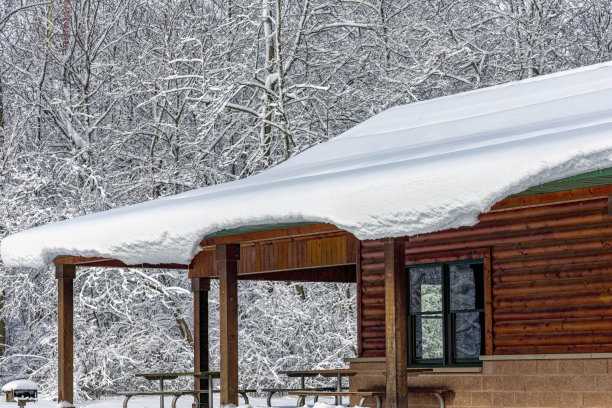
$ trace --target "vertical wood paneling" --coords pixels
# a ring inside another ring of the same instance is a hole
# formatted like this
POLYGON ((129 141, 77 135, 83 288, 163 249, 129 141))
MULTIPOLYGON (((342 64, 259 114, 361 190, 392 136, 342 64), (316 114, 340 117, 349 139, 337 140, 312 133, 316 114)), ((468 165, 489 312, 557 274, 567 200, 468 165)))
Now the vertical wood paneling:
MULTIPOLYGON (((357 254, 355 247, 356 237, 342 231, 336 231, 328 234, 254 242, 242 243, 240 247, 240 254, 241 258, 238 264, 238 273, 242 274, 317 267, 351 264, 356 262, 357 254)), ((206 248, 201 252, 197 254, 193 262, 193 267, 190 271, 190 278, 201 277, 214 277, 218 275, 214 248, 206 248)))

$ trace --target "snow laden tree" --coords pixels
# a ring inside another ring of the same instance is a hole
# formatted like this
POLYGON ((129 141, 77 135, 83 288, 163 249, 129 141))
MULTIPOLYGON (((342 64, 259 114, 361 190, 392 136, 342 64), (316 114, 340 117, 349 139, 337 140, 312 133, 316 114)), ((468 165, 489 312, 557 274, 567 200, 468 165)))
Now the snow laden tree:
POLYGON ((491 65, 496 75, 507 78, 507 81, 523 79, 545 74, 555 70, 567 69, 577 65, 571 56, 576 46, 577 32, 575 28, 576 18, 584 9, 575 2, 564 0, 505 0, 500 2, 493 2, 486 7, 490 14, 492 24, 487 25, 487 36, 494 34, 500 41, 495 44, 491 44, 490 51, 491 65))
POLYGON ((575 24, 577 27, 577 43, 582 44, 582 47, 576 47, 576 60, 582 63, 596 63, 608 61, 612 58, 612 1, 608 0, 594 0, 586 7, 576 7, 576 12, 575 24))
MULTIPOLYGON (((609 60, 612 52, 611 0, 503 0, 499 1, 441 0, 261 0, 255 1, 155 0, 5 0, 0 3, 0 232, 4 235, 46 223, 246 177, 271 167, 389 107, 609 60)), ((162 369, 191 366, 191 305, 185 273, 169 271, 95 270, 80 271, 76 281, 77 391, 80 398, 94 398, 124 387, 143 366, 162 369)), ((280 368, 332 367, 354 352, 354 287, 349 285, 268 283, 241 284, 241 382, 253 386, 260 375, 282 382, 272 374, 280 368)), ((41 381, 45 393, 54 394, 56 365, 56 288, 52 270, 0 270, 4 298, 0 319, 5 322, 7 346, 0 362, 0 375, 31 376, 41 381)))
POLYGON ((224 105, 230 110, 235 123, 236 136, 231 138, 232 144, 242 152, 239 157, 243 169, 237 176, 242 176, 266 169, 273 164, 284 160, 303 149, 329 137, 328 128, 335 119, 329 117, 325 100, 329 97, 328 92, 334 77, 333 72, 327 72, 330 67, 324 63, 326 43, 330 31, 341 30, 347 23, 329 22, 329 17, 320 11, 331 5, 318 4, 310 0, 293 1, 263 0, 254 8, 251 3, 232 2, 227 6, 228 18, 235 14, 247 15, 245 37, 235 40, 249 44, 251 50, 245 61, 235 56, 228 56, 228 64, 243 64, 233 95, 224 105))

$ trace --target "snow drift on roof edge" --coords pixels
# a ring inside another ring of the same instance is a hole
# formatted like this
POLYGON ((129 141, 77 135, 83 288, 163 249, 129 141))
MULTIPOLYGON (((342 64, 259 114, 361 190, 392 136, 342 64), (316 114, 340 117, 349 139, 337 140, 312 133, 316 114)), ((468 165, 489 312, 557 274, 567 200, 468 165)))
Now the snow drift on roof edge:
POLYGON ((310 221, 332 223, 364 239, 417 234, 475 224, 479 214, 501 199, 535 185, 612 165, 612 64, 600 65, 514 84, 512 103, 500 103, 507 85, 473 92, 439 99, 389 110, 365 122, 384 136, 384 141, 361 129, 359 138, 349 137, 353 129, 262 174, 235 182, 200 189, 174 196, 34 228, 5 238, 1 244, 2 259, 7 266, 43 267, 59 255, 101 256, 118 259, 129 264, 152 263, 190 263, 204 235, 223 229, 253 224, 310 221), (496 104, 495 112, 470 111, 446 120, 405 120, 406 126, 397 125, 410 116, 413 105, 420 118, 444 115, 426 110, 452 106, 453 97, 462 105, 469 99, 474 105, 485 106, 496 104), (442 135, 425 150, 418 142, 422 135, 442 135), (548 81, 554 82, 554 93, 541 84, 548 81), (482 132, 476 141, 469 131, 482 132), (505 122, 519 124, 508 131, 505 122))
POLYGON ((2 392, 12 392, 16 390, 38 390, 38 384, 30 380, 14 380, 2 386, 2 392))

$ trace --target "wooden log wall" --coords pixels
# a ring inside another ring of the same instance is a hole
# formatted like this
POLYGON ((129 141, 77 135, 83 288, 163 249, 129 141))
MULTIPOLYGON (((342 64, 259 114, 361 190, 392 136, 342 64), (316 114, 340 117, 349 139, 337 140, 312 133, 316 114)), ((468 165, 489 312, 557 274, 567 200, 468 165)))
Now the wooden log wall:
MULTIPOLYGON (((612 193, 612 186, 507 199, 495 205, 490 212, 481 215, 477 226, 408 237, 405 254, 407 265, 452 260, 477 259, 488 251, 490 255, 487 280, 491 285, 492 302, 487 311, 492 331, 487 338, 487 354, 515 354, 612 352, 612 220, 608 198, 612 193)), ((383 244, 379 241, 363 241, 361 245, 360 280, 361 329, 359 341, 360 357, 379 357, 385 354, 383 244)))

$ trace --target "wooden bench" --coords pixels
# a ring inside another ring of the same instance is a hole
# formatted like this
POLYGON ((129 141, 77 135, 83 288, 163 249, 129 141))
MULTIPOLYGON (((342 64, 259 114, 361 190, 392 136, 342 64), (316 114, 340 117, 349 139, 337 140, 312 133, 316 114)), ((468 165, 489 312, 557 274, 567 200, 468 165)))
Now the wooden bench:
MULTIPOLYGON (((453 391, 451 389, 436 387, 408 387, 407 390, 410 393, 421 393, 430 394, 437 398, 440 408, 445 408, 444 395, 453 391)), ((385 390, 358 390, 361 391, 366 392, 370 391, 375 392, 383 396, 385 395, 385 390)), ((359 405, 361 406, 364 399, 365 398, 361 398, 359 405)), ((377 404, 378 406, 378 399, 377 404)))
MULTIPOLYGON (((314 387, 312 388, 267 388, 261 389, 261 392, 268 393, 267 400, 267 406, 271 408, 271 400, 272 396, 276 393, 295 391, 333 391, 337 389, 334 387, 314 387)), ((318 396, 315 396, 315 404, 318 400, 318 396)), ((343 387, 344 390, 349 388, 343 387)))
POLYGON ((382 398, 386 393, 383 391, 355 391, 357 392, 349 391, 321 391, 306 390, 302 391, 292 391, 288 392, 288 395, 295 395, 299 397, 297 402, 296 407, 300 407, 305 405, 305 398, 308 396, 321 397, 319 396, 341 397, 345 396, 349 397, 353 396, 360 397, 359 407, 360 405, 361 407, 366 397, 374 397, 376 400, 376 408, 382 408, 382 398))
POLYGON ((194 399, 194 403, 199 407, 199 399, 198 395, 201 391, 193 390, 181 390, 177 391, 155 391, 149 392, 145 391, 125 392, 119 392, 116 394, 124 396, 123 408, 127 408, 128 401, 135 396, 173 396, 171 407, 176 408, 176 402, 181 396, 186 395, 192 395, 194 399))
MULTIPOLYGON (((124 392, 119 392, 116 394, 124 396, 123 408, 127 408, 127 404, 130 399, 135 396, 173 396, 171 408, 176 408, 176 402, 182 395, 192 395, 194 398, 194 403, 199 407, 199 394, 208 394, 208 390, 178 390, 176 391, 146 391, 124 392)), ((258 390, 250 389, 243 390, 238 390, 238 394, 243 398, 245 405, 249 404, 247 393, 254 393, 258 390)), ((211 391, 214 393, 218 393, 221 391, 217 389, 211 391)))

